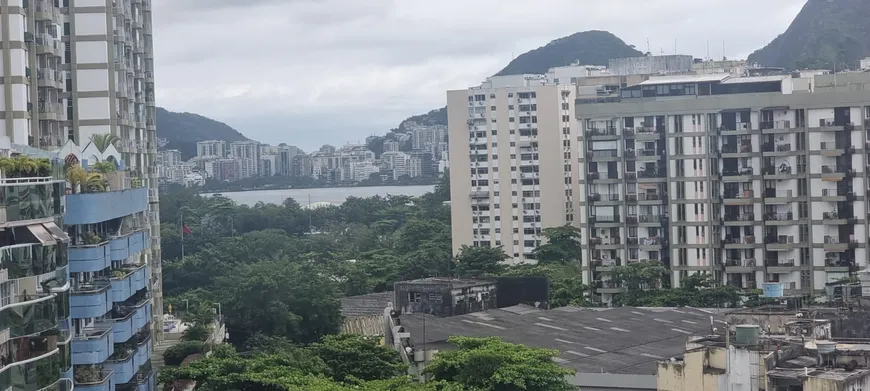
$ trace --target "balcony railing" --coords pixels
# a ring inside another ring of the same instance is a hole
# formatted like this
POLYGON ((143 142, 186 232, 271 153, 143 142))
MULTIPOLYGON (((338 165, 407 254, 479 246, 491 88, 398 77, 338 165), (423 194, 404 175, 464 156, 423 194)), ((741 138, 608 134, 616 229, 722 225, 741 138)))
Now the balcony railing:
POLYGON ((642 215, 637 215, 637 218, 639 222, 644 223, 652 223, 661 222, 664 218, 664 216, 659 214, 640 214, 642 215))
POLYGON ((782 245, 789 244, 795 244, 794 236, 779 235, 777 236, 768 236, 764 239, 766 244, 778 244, 782 245))
POLYGON ((754 244, 756 243, 755 236, 744 236, 740 237, 727 237, 724 239, 724 243, 727 244, 754 244))
POLYGON ((618 150, 594 150, 596 151, 591 151, 591 154, 593 158, 599 158, 618 157, 619 155, 618 150))
POLYGON ((616 127, 607 127, 605 128, 591 128, 586 131, 586 135, 591 137, 592 136, 617 136, 616 127))
POLYGON ((755 217, 754 213, 745 213, 741 214, 726 214, 724 220, 733 222, 734 221, 754 221, 755 217))
POLYGON ((793 220, 793 212, 777 213, 773 212, 769 212, 764 215, 765 216, 765 220, 780 221, 788 221, 793 220))
POLYGON ((723 170, 722 176, 742 176, 753 175, 753 171, 751 167, 746 167, 744 168, 740 168, 736 170, 723 170))
POLYGON ((595 222, 606 223, 613 223, 620 222, 621 220, 619 215, 595 215, 597 216, 592 216, 595 222))
POLYGON ((621 237, 609 237, 605 238, 599 237, 594 237, 590 238, 590 244, 601 245, 619 245, 621 241, 621 237))
POLYGON ((662 200, 663 198, 661 194, 655 193, 638 193, 637 196, 637 200, 642 201, 655 201, 662 200))
POLYGON ((642 171, 638 171, 636 175, 640 178, 664 178, 665 176, 665 170, 644 170, 642 171))
POLYGON ((729 259, 725 261, 725 266, 730 267, 755 267, 757 261, 753 258, 746 259, 729 259))
POLYGON ((765 266, 770 267, 794 267, 796 264, 795 259, 765 259, 765 266))
POLYGON ((724 195, 724 199, 745 199, 754 198, 754 190, 744 190, 742 191, 726 191, 724 195))

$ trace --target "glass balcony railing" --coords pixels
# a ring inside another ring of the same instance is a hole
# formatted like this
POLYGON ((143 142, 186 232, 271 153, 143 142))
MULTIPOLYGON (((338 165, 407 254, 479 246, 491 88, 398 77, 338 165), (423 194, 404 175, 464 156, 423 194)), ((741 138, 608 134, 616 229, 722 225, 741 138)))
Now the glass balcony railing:
POLYGON ((70 298, 70 311, 71 315, 74 319, 97 318, 103 317, 111 308, 111 283, 107 280, 96 280, 85 283, 76 283, 73 287, 70 298))
POLYGON ((8 246, 0 248, 0 269, 6 269, 8 279, 15 279, 45 274, 53 272, 67 265, 68 261, 66 249, 66 244, 43 245, 38 243, 29 243, 8 246))
POLYGON ((114 374, 113 370, 107 369, 101 365, 88 365, 84 366, 77 366, 75 369, 75 391, 115 391, 114 374))
POLYGON ((68 305, 69 301, 68 291, 48 294, 34 295, 19 295, 15 297, 15 303, 5 306, 0 311, 0 330, 9 329, 9 338, 15 338, 43 333, 58 328, 61 321, 69 317, 68 305))
POLYGON ((136 254, 148 247, 148 242, 147 238, 148 232, 147 230, 139 230, 115 237, 110 238, 111 258, 114 261, 121 261, 125 260, 131 256, 136 254))
POLYGON ((84 330, 72 340, 72 363, 75 365, 88 365, 99 364, 107 360, 114 352, 114 342, 112 330, 108 325, 102 324, 94 328, 84 330))
POLYGON ((40 344, 39 351, 30 350, 28 354, 29 358, 15 361, 8 361, 0 370, 0 389, 17 391, 28 390, 45 390, 54 391, 69 390, 69 382, 62 381, 68 368, 69 352, 62 344, 50 350, 40 344))
POLYGON ((114 380, 116 384, 121 384, 130 382, 137 374, 143 365, 147 365, 150 361, 151 355, 153 351, 151 340, 150 330, 138 333, 135 337, 124 343, 119 345, 113 358, 108 361, 106 365, 112 367, 115 373, 114 380))
POLYGON ((135 265, 131 266, 127 266, 121 269, 113 270, 113 276, 111 280, 112 292, 112 300, 115 302, 123 302, 130 298, 139 291, 147 287, 150 275, 150 268, 146 265, 135 265))
POLYGON ((38 178, 8 178, 0 179, 0 223, 51 218, 64 213, 63 203, 64 191, 62 182, 58 181, 51 177, 38 178))
POLYGON ((150 300, 146 295, 142 295, 143 299, 136 303, 129 305, 120 305, 113 308, 112 312, 113 334, 116 341, 127 341, 144 327, 149 324, 151 320, 152 310, 150 300))

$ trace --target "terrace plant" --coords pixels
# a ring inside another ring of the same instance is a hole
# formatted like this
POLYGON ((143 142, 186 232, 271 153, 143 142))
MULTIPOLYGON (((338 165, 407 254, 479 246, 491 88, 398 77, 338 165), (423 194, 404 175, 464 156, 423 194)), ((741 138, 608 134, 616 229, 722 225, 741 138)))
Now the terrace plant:
POLYGON ((34 158, 23 155, 19 155, 14 157, 0 157, 0 170, 4 173, 7 178, 46 177, 51 175, 51 163, 48 159, 42 158, 34 158))
POLYGON ((99 365, 85 365, 83 366, 76 366, 74 372, 74 378, 76 383, 85 384, 96 383, 103 379, 102 378, 103 367, 99 365))

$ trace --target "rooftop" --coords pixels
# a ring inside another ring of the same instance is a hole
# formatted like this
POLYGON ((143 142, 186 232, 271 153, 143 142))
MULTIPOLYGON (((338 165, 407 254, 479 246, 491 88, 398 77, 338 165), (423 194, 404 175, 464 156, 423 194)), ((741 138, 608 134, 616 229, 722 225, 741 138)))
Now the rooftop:
POLYGON ((375 293, 341 298, 341 315, 345 317, 371 316, 376 315, 383 315, 385 309, 389 303, 393 301, 393 292, 381 292, 375 293))
POLYGON ((723 73, 719 74, 688 75, 653 77, 638 84, 642 86, 651 85, 671 84, 688 83, 711 82, 720 82, 728 78, 730 74, 723 73))
POLYGON ((785 79, 791 77, 786 75, 773 75, 771 76, 761 76, 739 77, 734 77, 721 81, 721 84, 743 84, 750 83, 773 82, 779 82, 785 79))
POLYGON ((564 307, 551 310, 541 310, 528 306, 521 305, 445 318, 421 314, 401 315, 401 323, 411 335, 411 343, 417 347, 425 344, 434 349, 451 349, 447 338, 453 336, 486 337, 498 336, 508 342, 557 350, 562 353, 554 360, 563 366, 584 373, 603 373, 655 375, 658 360, 683 354, 689 337, 693 335, 705 335, 711 332, 711 316, 720 324, 724 324, 722 317, 697 308, 596 308, 564 307), (425 338, 423 333, 425 320, 425 338))
POLYGON ((482 285, 492 284, 496 281, 483 279, 460 278, 440 277, 430 277, 421 279, 397 282, 397 284, 414 285, 450 284, 457 288, 468 287, 482 285))
POLYGON ((859 378, 870 375, 870 369, 855 369, 850 371, 840 368, 809 368, 777 368, 767 371, 768 376, 775 379, 789 379, 796 380, 801 379, 807 376, 836 381, 843 381, 851 379, 859 378))

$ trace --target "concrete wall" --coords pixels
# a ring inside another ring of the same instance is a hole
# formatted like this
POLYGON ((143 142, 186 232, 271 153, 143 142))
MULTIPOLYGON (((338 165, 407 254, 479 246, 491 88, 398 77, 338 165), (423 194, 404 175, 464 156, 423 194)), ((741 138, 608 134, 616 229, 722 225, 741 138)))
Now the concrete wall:
POLYGON ((726 379, 724 375, 725 361, 725 349, 705 349, 685 353, 683 361, 672 362, 668 361, 659 361, 657 376, 657 390, 662 391, 714 391, 725 390, 724 383, 726 379))

